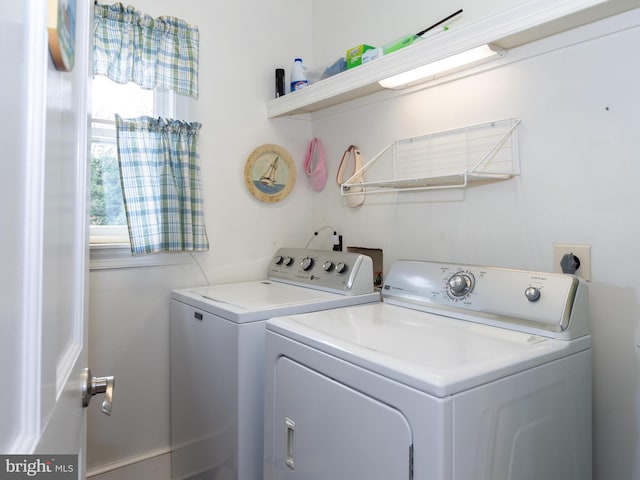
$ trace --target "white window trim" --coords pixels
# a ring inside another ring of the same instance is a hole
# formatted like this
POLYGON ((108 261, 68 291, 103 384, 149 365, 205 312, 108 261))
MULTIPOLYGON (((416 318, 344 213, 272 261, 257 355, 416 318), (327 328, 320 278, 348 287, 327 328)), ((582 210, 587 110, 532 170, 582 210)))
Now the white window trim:
POLYGON ((90 228, 90 246, 109 244, 109 245, 120 244, 129 247, 129 235, 127 226, 99 225, 92 225, 90 228))
POLYGON ((111 244, 105 243, 103 244, 92 244, 90 250, 90 262, 89 266, 90 270, 117 269, 136 267, 144 267, 193 264, 194 260, 189 252, 173 253, 162 253, 149 255, 133 256, 128 243, 119 243, 111 244))

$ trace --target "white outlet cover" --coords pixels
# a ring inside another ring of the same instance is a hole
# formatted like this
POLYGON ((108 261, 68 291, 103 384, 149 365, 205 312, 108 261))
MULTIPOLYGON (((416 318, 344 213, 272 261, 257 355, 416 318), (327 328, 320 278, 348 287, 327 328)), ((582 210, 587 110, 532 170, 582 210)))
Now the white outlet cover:
POLYGON ((553 244, 553 267, 552 271, 556 273, 562 273, 562 269, 560 263, 564 255, 570 253, 578 257, 581 266, 576 270, 575 275, 587 281, 591 281, 591 245, 565 244, 553 244))

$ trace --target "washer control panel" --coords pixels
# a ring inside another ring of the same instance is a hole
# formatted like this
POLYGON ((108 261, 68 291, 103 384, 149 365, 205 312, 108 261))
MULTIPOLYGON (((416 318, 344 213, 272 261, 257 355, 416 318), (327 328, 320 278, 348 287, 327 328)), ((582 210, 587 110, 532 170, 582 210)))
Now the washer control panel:
MULTIPOLYGON (((382 290, 383 301, 409 304, 415 308, 482 323, 506 325, 524 325, 536 330, 559 332, 567 329, 570 317, 576 306, 579 287, 586 292, 586 286, 576 277, 572 275, 471 265, 444 264, 430 262, 399 260, 392 265, 382 290)), ((587 312, 586 293, 580 296, 580 308, 587 312)))
POLYGON ((269 279, 315 288, 347 294, 359 294, 370 293, 374 291, 373 280, 373 267, 371 258, 365 255, 355 253, 295 248, 280 248, 274 256, 268 271, 269 279))

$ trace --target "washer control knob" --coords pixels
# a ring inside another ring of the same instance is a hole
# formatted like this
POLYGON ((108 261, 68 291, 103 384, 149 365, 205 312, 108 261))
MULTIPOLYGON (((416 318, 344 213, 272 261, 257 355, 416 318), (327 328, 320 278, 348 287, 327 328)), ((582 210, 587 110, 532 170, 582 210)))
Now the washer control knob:
POLYGON ((274 264, 277 265, 281 265, 283 262, 283 257, 279 255, 278 255, 274 257, 274 264))
POLYGON ((527 299, 531 302, 535 302, 539 300, 541 296, 541 293, 539 288, 535 287, 528 287, 524 292, 527 299))
POLYGON ((338 262, 336 266, 336 271, 338 274, 342 274, 346 272, 348 268, 346 264, 342 262, 338 262))
POLYGON ((324 262, 322 266, 323 270, 327 272, 331 272, 333 270, 334 266, 333 262, 330 260, 328 260, 324 262))
POLYGON ((293 262, 293 258, 291 257, 285 256, 287 257, 283 257, 282 264, 286 266, 291 266, 293 262))
POLYGON ((312 268, 313 264, 314 263, 312 258, 307 256, 308 257, 304 257, 300 263, 301 268, 305 271, 307 271, 312 268))
POLYGON ((470 293, 473 287, 473 282, 470 276, 460 273, 458 273, 449 278, 448 282, 448 286, 450 291, 453 296, 458 297, 462 297, 470 293))

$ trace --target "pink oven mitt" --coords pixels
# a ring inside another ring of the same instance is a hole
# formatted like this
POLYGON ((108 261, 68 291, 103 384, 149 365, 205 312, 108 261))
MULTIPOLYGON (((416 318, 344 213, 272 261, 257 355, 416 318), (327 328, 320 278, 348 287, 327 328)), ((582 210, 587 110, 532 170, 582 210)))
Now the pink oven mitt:
POLYGON ((310 142, 304 163, 304 170, 308 177, 313 190, 320 191, 325 187, 327 179, 327 172, 324 153, 319 138, 315 138, 310 142))

